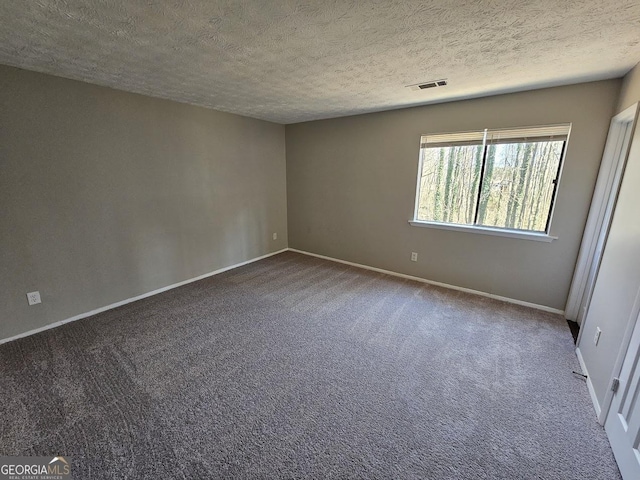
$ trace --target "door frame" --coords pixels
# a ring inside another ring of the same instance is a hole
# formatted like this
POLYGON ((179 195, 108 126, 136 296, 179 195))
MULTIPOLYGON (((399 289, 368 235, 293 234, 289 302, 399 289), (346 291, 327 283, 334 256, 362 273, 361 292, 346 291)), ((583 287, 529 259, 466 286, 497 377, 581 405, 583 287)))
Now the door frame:
POLYGON ((601 259, 612 218, 614 209, 621 183, 639 113, 639 103, 635 103, 612 118, 586 225, 565 309, 565 318, 575 321, 581 324, 586 315, 593 291, 601 259))

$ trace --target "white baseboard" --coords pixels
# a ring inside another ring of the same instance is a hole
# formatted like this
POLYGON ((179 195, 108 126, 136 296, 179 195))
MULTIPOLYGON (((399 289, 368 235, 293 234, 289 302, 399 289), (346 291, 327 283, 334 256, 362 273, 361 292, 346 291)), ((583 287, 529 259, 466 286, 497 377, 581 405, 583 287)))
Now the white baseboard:
POLYGON ((352 266, 411 280, 445 288, 490 298, 539 310, 563 315, 565 311, 546 306, 519 300, 467 288, 426 279, 370 266, 334 258, 293 248, 287 250, 294 252, 319 258, 352 266))
POLYGON ((133 297, 59 321, 10 337, 0 340, 0 345, 15 340, 41 332, 68 323, 89 317, 118 307, 139 300, 209 277, 288 251, 294 252, 377 272, 408 279, 432 285, 464 292, 536 309, 552 313, 565 314, 562 310, 484 292, 457 286, 391 271, 321 255, 292 248, 286 248, 281 250, 274 252, 223 268, 137 296, 133 297))
POLYGON ((593 385, 589 376, 587 368, 579 348, 576 348, 576 354, 583 374, 587 376, 586 381, 588 390, 595 410, 597 419, 600 424, 604 424, 604 420, 600 418, 601 416, 601 407, 598 401, 593 385))
POLYGON ((9 342, 60 326, 64 324, 86 318, 121 306, 191 283, 200 280, 255 262, 284 252, 289 249, 286 248, 281 250, 267 254, 242 262, 229 266, 183 281, 140 295, 133 297, 87 312, 35 329, 4 339, 0 339, 0 345, 9 342))

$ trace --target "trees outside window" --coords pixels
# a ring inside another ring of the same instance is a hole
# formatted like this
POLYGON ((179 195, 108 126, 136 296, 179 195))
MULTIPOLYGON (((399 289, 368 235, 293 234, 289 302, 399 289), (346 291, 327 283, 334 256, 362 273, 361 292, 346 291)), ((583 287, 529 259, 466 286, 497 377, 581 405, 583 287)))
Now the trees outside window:
POLYGON ((476 226, 533 232, 548 232, 555 195, 570 126, 566 125, 449 134, 427 135, 422 137, 420 156, 420 166, 415 217, 415 221, 476 226))

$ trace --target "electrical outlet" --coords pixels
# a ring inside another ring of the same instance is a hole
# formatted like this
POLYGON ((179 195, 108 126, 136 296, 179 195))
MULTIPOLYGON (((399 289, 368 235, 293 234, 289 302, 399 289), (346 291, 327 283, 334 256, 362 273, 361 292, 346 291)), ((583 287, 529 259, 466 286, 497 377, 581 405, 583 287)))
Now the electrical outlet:
POLYGON ((596 331, 594 338, 594 343, 597 347, 602 331, 601 333, 601 329, 598 327, 597 326, 596 331))
POLYGON ((277 233, 273 233, 272 238, 273 236, 273 240, 277 240, 277 233))
POLYGON ((41 299, 39 291, 34 291, 36 292, 31 292, 27 293, 27 296, 28 302, 30 306, 32 305, 39 304, 41 303, 41 299))
POLYGON ((418 253, 416 252, 412 252, 411 255, 411 261, 416 262, 417 262, 418 258, 418 253))

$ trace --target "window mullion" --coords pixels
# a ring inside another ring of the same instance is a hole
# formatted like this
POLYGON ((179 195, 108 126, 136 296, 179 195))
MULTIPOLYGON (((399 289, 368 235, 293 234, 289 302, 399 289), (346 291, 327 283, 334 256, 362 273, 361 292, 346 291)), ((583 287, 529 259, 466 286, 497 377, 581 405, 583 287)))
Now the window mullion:
POLYGON ((476 201, 476 206, 473 225, 477 225, 478 217, 479 213, 480 203, 481 196, 484 179, 488 146, 486 139, 487 135, 487 130, 485 130, 483 142, 483 148, 482 163, 476 201))
MULTIPOLYGON (((555 204, 559 178, 562 166, 562 161, 560 161, 556 173, 556 175, 553 181, 553 188, 551 197, 551 201, 547 217, 545 228, 545 232, 548 234, 549 232, 551 219, 555 204)), ((566 147, 566 140, 563 144, 560 159, 564 158, 566 147)))

